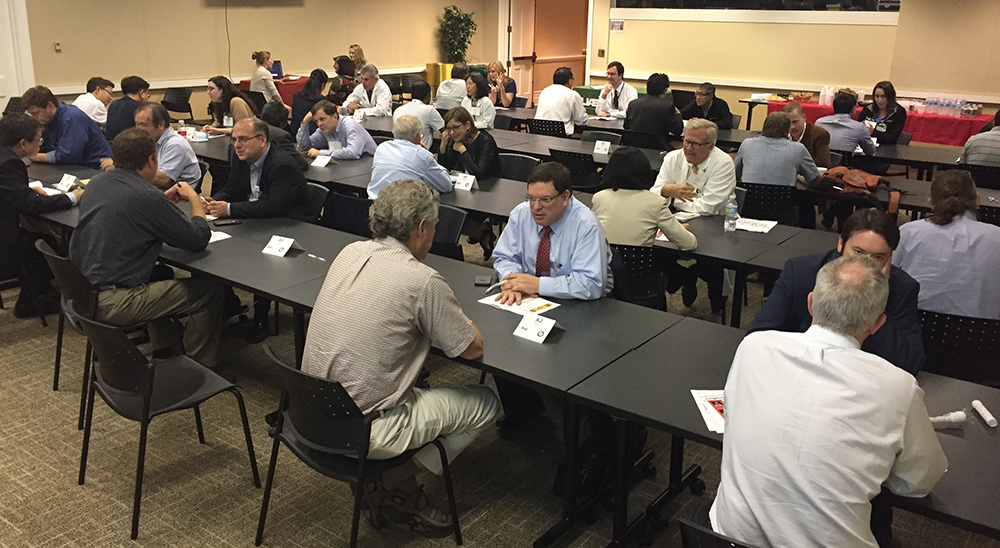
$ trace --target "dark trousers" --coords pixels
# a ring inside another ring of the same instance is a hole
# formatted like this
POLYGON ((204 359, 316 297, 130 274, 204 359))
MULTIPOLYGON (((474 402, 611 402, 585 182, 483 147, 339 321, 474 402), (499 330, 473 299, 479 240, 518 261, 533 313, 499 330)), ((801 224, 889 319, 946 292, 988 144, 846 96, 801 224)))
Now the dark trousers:
POLYGON ((494 379, 498 394, 503 406, 505 417, 513 422, 530 419, 542 414, 545 409, 544 403, 540 394, 532 388, 495 375, 494 379))
POLYGON ((255 295, 253 321, 256 323, 264 323, 267 321, 272 302, 273 301, 259 297, 255 295))
POLYGON ((19 298, 19 302, 34 303, 31 299, 35 296, 45 295, 52 292, 51 282, 52 274, 43 256, 35 247, 35 241, 41 237, 20 228, 18 233, 14 240, 9 242, 0 242, 0 262, 5 273, 12 273, 17 277, 21 290, 19 298))

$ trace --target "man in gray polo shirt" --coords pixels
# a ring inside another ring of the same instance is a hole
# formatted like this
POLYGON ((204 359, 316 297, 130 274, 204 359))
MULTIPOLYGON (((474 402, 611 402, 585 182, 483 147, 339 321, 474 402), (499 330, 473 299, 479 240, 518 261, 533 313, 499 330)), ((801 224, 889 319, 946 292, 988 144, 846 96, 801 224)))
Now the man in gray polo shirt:
POLYGON ((963 151, 959 159, 959 164, 969 164, 974 165, 1000 167, 1000 111, 994 116, 994 127, 990 131, 971 136, 964 146, 963 151))
POLYGON ((201 179, 201 172, 196 155, 185 137, 181 136, 170 127, 170 119, 168 111, 160 103, 145 103, 134 113, 135 126, 147 132, 156 142, 158 170, 154 176, 153 185, 163 189, 169 188, 179 181, 183 181, 193 185, 201 179))

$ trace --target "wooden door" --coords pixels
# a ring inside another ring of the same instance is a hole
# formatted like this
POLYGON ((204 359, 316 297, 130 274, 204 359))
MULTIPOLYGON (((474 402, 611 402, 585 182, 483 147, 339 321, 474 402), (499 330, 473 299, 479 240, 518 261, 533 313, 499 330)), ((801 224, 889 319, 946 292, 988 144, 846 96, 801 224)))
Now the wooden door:
POLYGON ((511 65, 508 70, 509 75, 515 80, 518 86, 518 96, 528 98, 528 106, 533 106, 533 72, 535 57, 534 45, 535 21, 535 0, 510 0, 510 23, 509 27, 511 54, 511 65))

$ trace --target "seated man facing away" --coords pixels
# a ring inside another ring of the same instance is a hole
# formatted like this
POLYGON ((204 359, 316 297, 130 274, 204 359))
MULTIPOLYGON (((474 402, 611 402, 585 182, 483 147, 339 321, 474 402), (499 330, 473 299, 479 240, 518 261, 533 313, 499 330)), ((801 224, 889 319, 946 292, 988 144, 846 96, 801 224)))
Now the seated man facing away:
POLYGON ((959 160, 960 164, 1000 167, 1000 127, 997 123, 1000 119, 1000 111, 994 116, 993 127, 989 130, 970 137, 965 144, 959 160))
MULTIPOLYGON (((269 140, 268 125, 257 117, 238 121, 232 128, 232 140, 235 151, 228 180, 223 185, 213 188, 214 195, 205 201, 208 213, 218 217, 253 218, 288 217, 303 221, 312 221, 317 208, 310 204, 306 178, 289 153, 271 144, 269 140)), ((254 321, 248 335, 248 341, 252 343, 261 342, 268 337, 267 319, 271 301, 257 298, 255 302, 254 321)))
POLYGON ((378 69, 372 63, 366 63, 360 69, 360 82, 346 100, 350 114, 354 115, 359 110, 367 116, 392 116, 392 93, 387 83, 379 77, 378 69))
POLYGON ((892 265, 893 252, 900 242, 900 232, 894 220, 883 212, 872 209, 859 210, 849 217, 845 223, 836 249, 823 254, 793 258, 786 262, 771 294, 759 310, 749 328, 749 332, 772 330, 795 332, 804 332, 812 322, 807 302, 809 292, 816 282, 816 274, 822 266, 841 256, 864 254, 875 259, 889 279, 889 296, 885 309, 886 323, 862 344, 862 349, 878 356, 915 375, 924 367, 925 359, 917 306, 920 286, 908 273, 892 265))
POLYGON ((878 332, 886 318, 883 311, 891 290, 881 265, 869 256, 843 256, 821 267, 806 303, 814 319, 805 333, 758 332, 747 335, 737 351, 725 387, 726 426, 720 485, 710 516, 715 531, 755 546, 810 547, 850 546, 875 548, 876 538, 869 526, 872 500, 884 486, 897 495, 919 497, 928 494, 946 470, 948 464, 928 416, 921 389, 914 378, 884 360, 860 349, 869 336, 878 332))
POLYGON ((553 84, 547 87, 541 91, 536 107, 535 119, 555 120, 563 122, 565 132, 568 136, 574 133, 576 125, 586 124, 588 117, 582 98, 573 88, 574 79, 572 71, 569 67, 560 67, 553 73, 553 84))
POLYGON ((169 113, 160 103, 144 103, 135 113, 135 126, 147 132, 156 142, 158 165, 158 170, 154 177, 152 184, 162 189, 168 189, 180 180, 193 185, 201 179, 201 170, 196 156, 187 139, 181 136, 171 128, 169 113))
POLYGON ((469 74, 469 68, 467 64, 463 62, 459 62, 454 64, 451 70, 450 79, 446 80, 439 85, 437 89, 434 104, 435 109, 449 110, 460 107, 462 100, 467 97, 467 84, 466 80, 469 74))
MULTIPOLYGON (((438 194, 422 181, 398 180, 383 188, 370 210, 371 240, 350 244, 341 251, 331 265, 312 312, 302 363, 303 372, 341 383, 364 414, 376 413, 380 416, 372 422, 369 458, 389 459, 441 436, 450 461, 471 444, 483 429, 493 423, 499 411, 498 399, 489 387, 478 385, 420 389, 415 384, 433 343, 448 356, 475 359, 484 353, 481 331, 467 318, 444 276, 422 263, 431 248, 438 218, 438 194)), ((374 526, 381 527, 383 502, 390 519, 429 533, 451 528, 451 515, 432 506, 413 476, 422 469, 441 475, 442 466, 437 449, 428 445, 404 465, 386 471, 363 487, 366 514, 374 526)))
POLYGON ((402 105, 393 112, 393 119, 394 123, 403 115, 412 115, 418 118, 422 123, 421 138, 421 143, 426 149, 430 150, 433 144, 434 132, 442 130, 445 124, 441 115, 435 107, 430 104, 431 89, 429 84, 423 80, 419 80, 412 85, 411 92, 411 101, 402 105))
POLYGON ((113 325, 127 325, 149 321, 149 333, 155 355, 167 353, 176 346, 176 334, 170 316, 184 313, 189 317, 183 338, 183 347, 189 356, 210 367, 215 366, 222 324, 223 294, 221 286, 206 279, 196 277, 149 282, 163 243, 189 251, 202 251, 208 245, 211 233, 200 198, 186 182, 179 182, 166 193, 151 186, 157 171, 156 143, 147 133, 136 127, 121 133, 112 143, 112 155, 117 169, 94 175, 80 204, 80 221, 70 240, 70 259, 97 290, 97 321, 113 325), (190 202, 191 216, 186 215, 171 202, 190 202))
POLYGON ((789 139, 790 121, 788 114, 781 112, 773 112, 768 115, 764 122, 761 136, 743 141, 735 160, 736 172, 742 182, 788 186, 796 186, 796 176, 802 176, 807 183, 816 182, 820 175, 816 165, 805 146, 789 139))
POLYGON ((453 191, 453 184, 448 171, 435 160, 433 156, 421 143, 421 129, 423 125, 420 119, 412 115, 404 115, 395 120, 393 129, 394 139, 383 143, 377 147, 373 161, 371 182, 368 187, 368 196, 372 199, 377 198, 380 190, 392 182, 401 179, 415 179, 423 181, 439 192, 445 193, 453 191))
POLYGON ((700 85, 695 92, 695 101, 689 104, 680 112, 685 120, 701 118, 715 123, 720 130, 728 130, 733 129, 733 118, 727 102, 715 95, 716 89, 713 84, 707 82, 700 85))
POLYGON ((86 93, 80 95, 74 100, 73 105, 77 107, 92 119, 99 124, 105 124, 108 116, 107 108, 112 100, 112 91, 114 87, 114 83, 102 77, 93 77, 88 80, 86 87, 86 93))
MULTIPOLYGON (((605 296, 611 291, 613 280, 609 266, 611 254, 603 229, 596 215, 572 195, 570 171, 561 164, 547 161, 532 169, 528 177, 526 202, 514 208, 494 250, 494 267, 503 284, 497 300, 505 304, 519 304, 524 296, 538 296, 555 298, 592 300, 605 296)), ((498 392, 504 405, 505 417, 501 424, 506 427, 517 427, 541 415, 544 411, 544 402, 535 390, 495 376, 498 392)))
POLYGON ((149 101, 150 95, 149 89, 150 85, 146 80, 138 76, 126 76, 121 82, 122 97, 113 101, 108 108, 108 121, 105 127, 105 135, 109 141, 113 140, 120 132, 134 126, 134 113, 144 102, 149 101))
POLYGON ((34 154, 30 159, 36 162, 63 165, 81 165, 92 168, 108 167, 110 164, 111 148, 99 125, 77 107, 60 102, 48 88, 39 85, 29 89, 22 95, 21 102, 27 113, 45 126, 42 136, 41 152, 34 154))
POLYGON ((854 120, 853 115, 857 105, 857 100, 853 95, 846 93, 840 93, 834 98, 833 105, 834 114, 819 118, 815 125, 829 132, 830 136, 829 150, 845 153, 853 153, 859 145, 865 155, 874 155, 877 149, 866 126, 862 123, 854 120))
POLYGON ((659 138, 660 148, 664 150, 672 150, 671 139, 683 133, 683 124, 681 116, 675 107, 673 101, 665 98, 670 84, 667 74, 655 73, 647 79, 646 94, 629 103, 624 123, 624 129, 628 130, 656 134, 659 138))
POLYGON ((350 117, 340 115, 337 105, 322 99, 314 105, 309 113, 304 117, 297 134, 298 147, 310 158, 315 158, 320 155, 330 156, 333 160, 356 160, 365 154, 374 155, 376 146, 373 139, 360 123, 350 117), (316 121, 318 129, 310 135, 307 128, 312 121, 316 121))

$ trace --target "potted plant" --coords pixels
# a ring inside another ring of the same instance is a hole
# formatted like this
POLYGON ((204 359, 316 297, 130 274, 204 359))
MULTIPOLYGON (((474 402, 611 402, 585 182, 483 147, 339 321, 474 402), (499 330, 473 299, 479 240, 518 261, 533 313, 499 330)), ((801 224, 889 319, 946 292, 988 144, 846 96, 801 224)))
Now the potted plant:
POLYGON ((450 77, 451 65, 465 60, 465 56, 473 35, 477 29, 477 25, 473 19, 473 13, 465 13, 455 5, 444 7, 444 14, 440 23, 439 34, 440 44, 446 59, 446 63, 429 63, 427 67, 428 81, 432 85, 436 85, 450 77))

